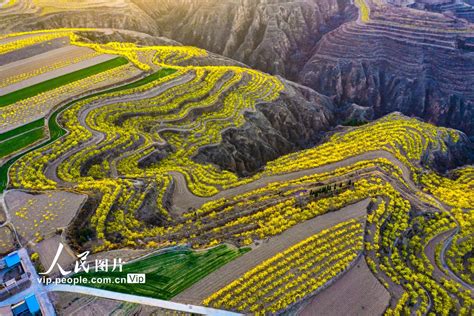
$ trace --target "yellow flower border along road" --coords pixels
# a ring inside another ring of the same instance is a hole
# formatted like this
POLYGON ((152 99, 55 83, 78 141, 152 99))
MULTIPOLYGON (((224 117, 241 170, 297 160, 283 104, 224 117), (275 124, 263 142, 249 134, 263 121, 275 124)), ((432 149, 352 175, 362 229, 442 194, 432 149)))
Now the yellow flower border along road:
MULTIPOLYGON (((451 207, 446 207, 430 195, 431 191, 442 202, 461 206, 470 201, 470 197, 462 194, 463 183, 459 181, 441 181, 446 190, 460 192, 443 199, 440 192, 432 189, 433 180, 422 182, 427 178, 419 164, 423 156, 430 151, 446 152, 448 144, 456 143, 462 135, 452 130, 437 127, 393 114, 371 124, 334 135, 327 143, 312 149, 288 155, 268 164, 265 171, 251 178, 241 180, 229 173, 221 172, 212 166, 198 164, 191 160, 197 148, 220 142, 220 133, 227 128, 243 124, 242 113, 243 109, 253 109, 258 100, 272 100, 278 96, 278 80, 260 73, 233 67, 172 66, 177 69, 176 74, 147 86, 146 91, 191 72, 196 75, 191 81, 170 87, 163 93, 143 100, 138 97, 142 91, 132 91, 110 94, 109 98, 136 93, 138 100, 101 105, 102 98, 80 101, 66 112, 63 118, 71 134, 45 150, 28 156, 12 172, 17 185, 33 189, 41 187, 55 188, 59 185, 44 175, 44 166, 72 150, 72 155, 58 165, 56 176, 77 189, 90 194, 104 193, 98 209, 91 220, 99 238, 105 241, 95 250, 102 250, 123 245, 113 243, 110 232, 123 231, 125 235, 124 245, 135 245, 136 240, 142 239, 159 245, 161 241, 184 242, 189 241, 199 248, 218 243, 230 237, 243 244, 279 234, 307 220, 360 199, 377 196, 376 189, 386 193, 387 207, 380 210, 379 220, 373 223, 378 233, 374 235, 393 255, 392 261, 373 259, 378 273, 387 277, 388 287, 407 279, 423 294, 420 298, 420 310, 434 308, 441 312, 440 303, 450 309, 456 308, 449 299, 446 289, 425 275, 429 269, 423 269, 423 259, 410 259, 415 271, 398 270, 403 266, 404 254, 391 245, 398 243, 394 236, 403 232, 411 218, 407 217, 409 206, 406 197, 413 203, 449 211, 451 207), (159 185, 160 192, 166 191, 170 173, 183 174, 192 193, 208 197, 224 189, 241 186, 270 176, 323 166, 368 152, 388 151, 398 162, 385 161, 355 162, 356 168, 345 167, 332 174, 323 175, 326 182, 349 173, 357 175, 353 183, 335 182, 332 190, 317 188, 314 182, 317 177, 304 179, 282 189, 282 197, 277 197, 271 192, 276 187, 270 186, 262 191, 242 194, 240 201, 215 200, 205 204, 195 212, 201 219, 193 222, 193 212, 186 212, 175 226, 147 228, 133 215, 153 185, 159 185), (180 150, 145 170, 138 167, 138 158, 153 152, 153 144, 167 142, 180 150), (185 136, 167 131, 154 136, 142 128, 156 122, 155 115, 191 134, 185 136), (133 154, 123 157, 119 155, 112 160, 103 159, 87 171, 81 169, 89 161, 114 149, 121 153, 132 147, 133 154), (298 205, 298 198, 313 199, 307 195, 295 197, 301 188, 314 190, 323 197, 305 205, 298 205), (199 114, 200 124, 187 123, 191 109, 213 108, 210 114, 199 114), (95 136, 102 142, 94 147, 83 150, 79 143, 95 136), (389 222, 383 232, 379 226, 389 213, 394 222, 389 222), (78 114, 88 105, 92 108, 80 122, 78 114), (265 193, 272 195, 269 205, 261 206, 265 193), (116 176, 107 173, 109 163, 115 165, 116 176), (126 113, 147 113, 143 116, 127 118, 126 113), (233 210, 242 206, 239 218, 233 217, 233 210), (424 186, 427 192, 422 194, 416 186, 424 186), (218 219, 221 226, 212 228, 212 223, 218 219), (225 236, 223 230, 233 234, 225 236)), ((157 60, 152 54, 162 54, 162 60, 180 61, 176 54, 168 54, 174 48, 154 48, 147 51, 132 45, 113 44, 99 49, 121 52, 143 68, 144 61, 157 60)), ((400 305, 392 306, 394 311, 411 299, 417 299, 408 288, 406 294, 397 298, 400 305)), ((449 288, 457 297, 462 295, 449 288)))

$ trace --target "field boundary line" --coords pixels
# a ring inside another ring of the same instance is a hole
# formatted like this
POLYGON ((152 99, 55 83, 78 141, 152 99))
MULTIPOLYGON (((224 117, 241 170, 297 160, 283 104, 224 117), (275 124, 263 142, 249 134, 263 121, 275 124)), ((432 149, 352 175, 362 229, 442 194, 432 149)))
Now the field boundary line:
POLYGON ((49 292, 68 292, 94 296, 109 299, 127 301, 133 303, 147 305, 196 314, 216 316, 233 316, 242 315, 237 313, 194 305, 179 303, 142 296, 126 294, 122 293, 99 289, 82 286, 77 286, 61 284, 53 284, 46 287, 49 292))

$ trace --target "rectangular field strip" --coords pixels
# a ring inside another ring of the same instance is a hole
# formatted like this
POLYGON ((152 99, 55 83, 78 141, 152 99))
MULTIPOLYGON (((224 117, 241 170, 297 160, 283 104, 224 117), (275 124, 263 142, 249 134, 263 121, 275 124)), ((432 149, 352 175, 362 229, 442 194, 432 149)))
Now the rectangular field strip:
POLYGON ((196 252, 186 248, 166 252, 149 257, 139 261, 124 265, 122 272, 98 272, 83 274, 82 276, 87 279, 94 278, 110 278, 114 279, 118 277, 126 278, 128 273, 142 273, 146 274, 146 284, 82 284, 84 285, 114 291, 162 299, 170 299, 210 273, 216 270, 230 261, 238 257, 248 251, 248 248, 240 249, 232 249, 225 245, 221 245, 209 250, 196 252))
MULTIPOLYGON (((40 127, 44 126, 44 119, 42 118, 14 129, 1 134, 0 135, 0 142, 1 142, 10 138, 12 138, 24 133, 40 127)), ((0 144, 0 148, 2 147, 0 144)))
POLYGON ((4 157, 8 155, 24 148, 32 144, 41 139, 45 136, 43 128, 36 128, 17 136, 8 139, 0 142, 0 158, 4 157))
POLYGON ((89 67, 55 78, 48 80, 32 86, 21 89, 5 95, 0 98, 0 107, 8 106, 18 101, 29 98, 34 96, 54 89, 59 87, 91 76, 129 63, 127 59, 123 57, 118 57, 108 61, 89 67))

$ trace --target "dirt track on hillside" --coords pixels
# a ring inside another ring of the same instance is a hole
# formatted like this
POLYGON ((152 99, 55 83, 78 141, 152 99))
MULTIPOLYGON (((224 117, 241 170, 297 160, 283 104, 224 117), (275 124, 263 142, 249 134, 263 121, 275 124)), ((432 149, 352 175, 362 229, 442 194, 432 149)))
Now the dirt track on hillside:
POLYGON ((332 171, 338 168, 349 166, 357 162, 367 160, 371 160, 379 158, 385 158, 389 160, 401 169, 404 180, 409 184, 411 188, 416 190, 416 185, 412 182, 408 168, 389 152, 381 150, 362 153, 363 154, 355 156, 333 163, 328 164, 314 168, 302 170, 290 173, 263 177, 255 181, 237 187, 222 191, 211 197, 200 197, 196 196, 189 190, 184 176, 177 172, 171 172, 175 185, 175 189, 173 193, 172 200, 173 210, 179 213, 188 210, 189 207, 197 208, 207 201, 234 196, 265 186, 273 182, 282 182, 297 179, 305 176, 332 171))

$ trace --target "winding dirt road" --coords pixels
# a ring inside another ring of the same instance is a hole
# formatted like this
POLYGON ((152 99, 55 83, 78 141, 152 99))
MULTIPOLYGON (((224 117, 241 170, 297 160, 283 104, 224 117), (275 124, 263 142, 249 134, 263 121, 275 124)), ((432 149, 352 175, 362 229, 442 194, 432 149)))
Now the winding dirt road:
POLYGON ((147 92, 141 92, 124 96, 114 97, 104 100, 102 99, 92 102, 81 108, 78 114, 78 119, 81 125, 83 126, 92 133, 92 137, 85 142, 61 156, 57 159, 49 163, 45 170, 45 176, 63 186, 67 186, 67 183, 60 179, 57 175, 57 169, 61 163, 68 159, 73 155, 89 147, 94 147, 104 140, 106 136, 105 133, 92 129, 86 123, 86 119, 88 115, 92 110, 118 102, 125 102, 136 101, 154 97, 160 94, 176 85, 184 84, 192 80, 195 76, 191 71, 182 76, 146 91, 147 92))
POLYGON ((364 153, 360 155, 351 157, 334 163, 328 164, 314 168, 302 170, 290 173, 269 176, 263 177, 252 182, 233 188, 222 191, 211 197, 198 197, 189 191, 184 175, 178 172, 171 172, 174 182, 175 188, 172 197, 173 210, 179 213, 187 210, 191 207, 198 208, 204 203, 212 200, 234 196, 263 187, 273 182, 280 182, 292 180, 311 175, 332 171, 338 168, 346 167, 358 162, 367 160, 371 160, 379 158, 386 158, 401 169, 403 178, 413 191, 419 191, 411 179, 410 172, 407 167, 392 154, 386 151, 379 150, 364 153))
POLYGON ((172 302, 166 300, 162 300, 149 297, 120 293, 91 287, 63 284, 51 284, 46 287, 46 290, 50 292, 67 292, 88 295, 110 299, 119 300, 126 302, 145 305, 153 306, 186 313, 202 315, 223 316, 237 316, 242 314, 200 306, 196 306, 172 302))
MULTIPOLYGON (((329 227, 350 218, 365 215, 366 206, 360 202, 355 205, 347 206, 337 211, 323 215, 297 225, 277 236, 272 238, 255 250, 248 253, 223 267, 186 290, 173 299, 177 301, 198 303, 207 297, 261 262, 282 251, 288 247, 326 227, 329 227), (349 213, 348 209, 356 213, 349 213), (347 217, 348 213, 353 217, 347 217)), ((329 172, 339 168, 345 167, 361 161, 385 158, 401 169, 403 178, 409 188, 401 188, 399 184, 382 174, 383 178, 395 185, 404 197, 423 204, 413 192, 421 192, 412 180, 408 168, 392 154, 386 151, 381 150, 370 152, 318 167, 290 173, 264 177, 248 184, 222 191, 212 197, 198 197, 189 191, 185 178, 180 172, 171 172, 175 185, 172 197, 173 210, 181 213, 190 207, 197 208, 207 201, 234 196, 263 187, 273 182, 288 181, 319 173, 329 172)), ((473 289, 464 282, 460 282, 459 278, 447 269, 450 274, 448 278, 459 282, 468 289, 473 289)), ((437 201, 440 210, 447 211, 443 204, 437 201)), ((449 239, 445 237, 443 248, 445 250, 449 239)))

